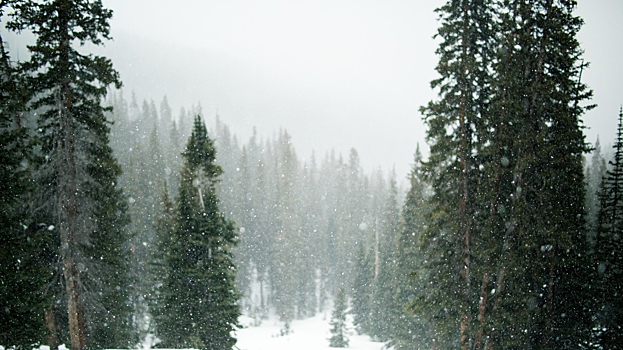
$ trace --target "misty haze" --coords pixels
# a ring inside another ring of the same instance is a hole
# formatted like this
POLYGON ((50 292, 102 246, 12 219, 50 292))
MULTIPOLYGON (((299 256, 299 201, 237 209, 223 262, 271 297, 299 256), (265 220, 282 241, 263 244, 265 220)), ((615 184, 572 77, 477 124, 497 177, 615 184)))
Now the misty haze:
POLYGON ((619 85, 623 4, 613 0, 577 1, 556 0, 316 1, 9 0, 0 2, 0 92, 0 212, 2 252, 0 256, 0 349, 26 350, 149 349, 463 349, 620 349, 623 343, 623 114, 619 85))

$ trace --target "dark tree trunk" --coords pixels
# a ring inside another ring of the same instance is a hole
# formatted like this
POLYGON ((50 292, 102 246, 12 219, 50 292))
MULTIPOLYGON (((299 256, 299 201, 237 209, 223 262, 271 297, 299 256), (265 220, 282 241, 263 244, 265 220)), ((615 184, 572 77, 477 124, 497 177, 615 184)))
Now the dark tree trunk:
POLYGON ((58 336, 56 328, 56 324, 55 322, 53 309, 50 305, 44 312, 45 318, 45 324, 47 332, 48 344, 51 350, 58 350, 59 344, 58 336))

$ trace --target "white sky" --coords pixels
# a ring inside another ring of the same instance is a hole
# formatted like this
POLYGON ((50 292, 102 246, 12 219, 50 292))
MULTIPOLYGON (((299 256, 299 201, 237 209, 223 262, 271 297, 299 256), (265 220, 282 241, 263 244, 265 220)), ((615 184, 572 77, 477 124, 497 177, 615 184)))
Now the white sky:
MULTIPOLYGON (((432 11, 445 1, 388 0, 384 1, 362 0, 245 0, 103 0, 106 7, 115 10, 111 25, 114 41, 108 42, 101 53, 111 58, 121 74, 127 96, 133 89, 139 99, 153 99, 158 106, 165 93, 176 114, 180 107, 201 103, 205 117, 211 123, 217 110, 225 123, 229 124, 242 142, 246 142, 254 125, 265 138, 282 127, 289 131, 300 157, 307 159, 314 149, 318 159, 332 148, 346 156, 351 147, 356 147, 367 170, 380 165, 385 171, 395 165, 399 178, 404 179, 410 167, 417 141, 427 151, 424 126, 418 108, 437 96, 428 85, 436 76, 436 44, 432 37, 438 28, 437 15, 432 11)), ((594 91, 594 100, 599 106, 585 116, 587 141, 593 142, 599 133, 603 144, 610 145, 614 139, 619 108, 623 100, 623 20, 623 0, 581 0, 576 13, 585 19, 585 25, 579 35, 590 68, 584 72, 583 79, 594 91)))
POLYGON ((432 10, 442 2, 390 1, 177 1, 173 7, 166 1, 105 0, 105 5, 115 11, 111 30, 116 41, 106 44, 127 89, 134 89, 139 97, 154 98, 157 104, 166 93, 176 112, 182 104, 187 106, 201 102, 205 116, 211 120, 217 112, 245 142, 254 125, 262 135, 269 136, 282 126, 290 132, 300 157, 308 158, 314 149, 318 158, 332 148, 346 156, 351 147, 356 147, 367 169, 381 165, 386 171, 395 164, 400 178, 406 177, 417 141, 423 142, 425 132, 417 110, 435 95, 429 88, 429 81, 434 78, 436 17, 432 10))
POLYGON ((595 109, 587 113, 584 119, 585 125, 589 128, 585 133, 589 142, 594 143, 598 134, 602 144, 602 148, 608 147, 607 153, 615 140, 618 114, 623 102, 623 34, 623 1, 617 0, 579 0, 577 14, 584 19, 585 23, 578 36, 583 49, 585 61, 590 63, 590 68, 584 71, 582 79, 594 91, 593 103, 598 104, 595 109))

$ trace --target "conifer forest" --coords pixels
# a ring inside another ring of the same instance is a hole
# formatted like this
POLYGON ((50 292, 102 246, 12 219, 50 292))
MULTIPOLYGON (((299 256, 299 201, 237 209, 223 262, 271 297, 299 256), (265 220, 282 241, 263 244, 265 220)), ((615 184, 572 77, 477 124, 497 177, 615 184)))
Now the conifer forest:
POLYGON ((364 163, 365 154, 354 148, 302 155, 295 147, 298 136, 281 127, 266 134, 254 129, 243 136, 230 125, 227 113, 204 112, 201 104, 176 106, 165 96, 136 97, 142 92, 128 89, 104 46, 110 41, 113 10, 100 0, 0 0, 0 173, 0 348, 17 350, 46 349, 236 349, 238 330, 277 321, 280 338, 293 333, 293 323, 325 312, 330 333, 324 340, 331 347, 353 347, 350 337, 363 334, 393 350, 437 349, 485 350, 502 349, 623 349, 623 110, 601 110, 616 133, 614 140, 587 141, 583 117, 595 107, 592 90, 581 76, 591 69, 577 36, 585 21, 576 14, 576 0, 448 0, 431 15, 437 17, 435 78, 428 83, 435 96, 411 117, 422 119, 425 139, 414 139, 409 174, 364 163), (5 38, 28 35, 32 40, 24 50, 17 50, 5 38))

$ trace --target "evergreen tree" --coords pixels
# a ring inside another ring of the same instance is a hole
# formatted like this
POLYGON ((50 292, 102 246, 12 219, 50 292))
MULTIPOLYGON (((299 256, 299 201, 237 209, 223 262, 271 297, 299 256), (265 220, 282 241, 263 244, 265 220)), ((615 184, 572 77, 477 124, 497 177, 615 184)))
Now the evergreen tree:
POLYGON ((346 321, 347 303, 346 296, 344 290, 340 288, 336 298, 331 320, 331 332, 332 336, 329 340, 329 346, 335 348, 345 348, 349 346, 349 341, 346 333, 347 333, 346 321))
POLYGON ((597 221, 597 231, 594 260, 597 272, 597 279, 596 308, 597 314, 596 331, 596 338, 600 348, 615 349, 623 349, 623 238, 623 110, 620 110, 616 140, 614 146, 615 152, 613 161, 610 162, 611 168, 603 179, 600 195, 600 206, 597 221))
POLYGON ((544 0, 540 1, 508 1, 500 11, 500 41, 495 66, 497 95, 492 104, 498 115, 486 137, 490 142, 483 155, 487 160, 487 199, 490 215, 486 231, 496 233, 492 238, 483 238, 483 246, 496 247, 488 252, 498 270, 482 276, 494 282, 483 291, 495 289, 495 295, 481 294, 481 300, 489 300, 489 306, 480 304, 479 318, 486 320, 490 316, 489 342, 502 347, 525 346, 544 348, 565 348, 577 346, 589 337, 591 326, 588 303, 591 299, 587 255, 589 251, 585 233, 584 210, 584 183, 582 157, 587 150, 579 118, 587 107, 579 105, 592 94, 580 80, 582 52, 575 36, 583 22, 573 14, 576 1, 557 2, 544 0))
POLYGON ((148 275, 151 279, 148 284, 152 289, 147 293, 147 303, 149 307, 149 311, 152 318, 149 326, 149 330, 157 334, 163 331, 162 327, 167 323, 169 315, 168 312, 169 306, 159 302, 163 299, 161 283, 169 279, 168 274, 169 271, 166 264, 167 258, 171 253, 169 249, 175 240, 176 222, 177 216, 174 203, 168 192, 167 182, 164 182, 160 204, 161 209, 160 214, 156 219, 155 228, 156 236, 155 243, 150 255, 149 273, 148 275))
MULTIPOLYGON (((228 198, 236 203, 236 211, 233 217, 237 218, 236 223, 240 226, 239 241, 235 251, 235 262, 238 269, 237 278, 237 288, 244 296, 251 295, 252 271, 251 256, 252 252, 253 238, 250 236, 255 234, 255 219, 256 219, 251 200, 252 199, 251 170, 249 166, 249 156, 246 146, 243 146, 240 158, 236 166, 236 173, 237 177, 233 184, 235 191, 235 196, 228 198)), ((243 302, 247 300, 243 299, 243 302)))
POLYGON ((442 77, 432 83, 440 89, 441 100, 424 108, 432 154, 423 169, 433 188, 428 228, 422 237, 426 256, 424 275, 429 282, 415 305, 434 324, 438 347, 477 349, 496 346, 507 348, 527 346, 531 347, 560 348, 575 346, 585 341, 590 333, 590 287, 586 260, 588 248, 584 233, 582 153, 587 150, 579 119, 586 107, 579 105, 592 94, 579 80, 582 67, 580 47, 575 37, 582 21, 573 15, 575 1, 506 1, 493 3, 467 0, 449 2, 439 10, 442 16, 439 72, 442 77))
POLYGON ((128 143, 133 139, 133 132, 128 113, 129 109, 128 105, 124 98, 122 89, 120 89, 115 92, 111 92, 106 96, 109 98, 108 105, 112 107, 112 111, 109 115, 112 122, 110 138, 111 140, 110 145, 118 159, 121 166, 124 171, 120 181, 122 187, 126 189, 127 183, 127 171, 131 169, 129 166, 130 162, 130 157, 133 151, 132 147, 128 147, 128 143))
POLYGON ((394 315, 392 287, 393 281, 393 268, 392 260, 388 257, 390 250, 387 244, 381 242, 378 249, 380 256, 378 266, 378 274, 373 280, 371 291, 370 304, 369 329, 367 333, 376 341, 382 342, 386 342, 390 339, 392 319, 394 315))
POLYGON ((314 153, 312 155, 309 164, 303 165, 303 169, 297 196, 299 202, 298 209, 300 212, 300 218, 299 231, 301 236, 302 246, 302 254, 305 260, 299 280, 299 290, 298 317, 301 318, 312 316, 317 312, 318 306, 318 300, 317 291, 318 287, 317 274, 323 255, 320 230, 322 226, 322 222, 320 222, 322 215, 319 204, 322 200, 320 194, 317 190, 317 170, 314 153))
POLYGON ((395 178, 393 172, 389 182, 389 194, 384 212, 382 223, 381 236, 378 240, 378 268, 376 272, 373 285, 371 325, 372 324, 369 334, 375 339, 382 342, 388 341, 391 337, 391 329, 393 322, 393 318, 396 317, 393 292, 395 263, 395 244, 397 237, 399 214, 397 199, 397 190, 395 178))
POLYGON ((58 253, 66 291, 71 350, 85 350, 88 344, 98 347, 128 347, 136 342, 131 324, 131 311, 127 307, 127 252, 124 247, 128 239, 124 226, 127 222, 124 199, 116 181, 121 172, 109 146, 109 127, 101 102, 110 83, 120 87, 119 78, 110 61, 103 57, 81 54, 73 45, 91 43, 97 45, 110 38, 108 22, 113 12, 104 8, 101 1, 80 1, 56 0, 52 1, 19 1, 13 3, 12 20, 7 23, 7 28, 17 31, 28 29, 36 36, 36 43, 29 47, 31 58, 20 66, 30 75, 28 84, 34 97, 32 107, 40 110, 38 122, 38 140, 42 160, 37 170, 37 181, 43 186, 38 192, 37 205, 45 209, 37 214, 53 221, 58 237, 58 253))
POLYGON ((596 234, 598 212, 600 207, 599 192, 601 191, 602 179, 606 174, 607 168, 606 161, 602 153, 599 137, 594 144, 590 163, 586 168, 585 176, 586 180, 586 217, 587 227, 589 234, 589 238, 593 245, 596 234))
POLYGON ((231 250, 237 242, 237 237, 233 222, 227 220, 219 210, 215 187, 218 177, 222 172, 221 167, 215 164, 216 151, 212 140, 208 137, 207 130, 201 118, 196 116, 193 131, 183 154, 184 164, 180 174, 180 187, 177 202, 177 218, 163 261, 165 271, 162 285, 158 291, 158 304, 167 306, 154 311, 158 337, 162 340, 161 346, 206 349, 231 349, 237 340, 232 336, 232 331, 239 326, 237 320, 240 313, 237 303, 239 296, 235 289, 235 269, 231 250))
MULTIPOLYGON (((164 175, 165 165, 160 145, 158 129, 154 119, 147 142, 143 144, 135 141, 130 161, 127 165, 127 174, 123 177, 127 184, 126 190, 132 193, 129 210, 132 220, 130 227, 133 234, 133 238, 130 243, 132 256, 130 265, 132 277, 131 299, 135 312, 134 323, 142 338, 148 330, 148 304, 146 297, 153 289, 154 277, 150 275, 149 263, 156 240, 156 223, 159 216, 161 207, 159 203, 158 193, 155 189, 164 182, 164 175)), ((132 138, 124 140, 132 143, 132 138)))
MULTIPOLYGON (((338 260, 339 272, 346 272, 346 279, 340 279, 340 287, 347 288, 353 283, 354 272, 355 250, 351 248, 359 241, 363 240, 361 236, 366 233, 361 229, 361 225, 365 220, 365 215, 368 210, 367 205, 370 202, 365 198, 364 177, 358 152, 353 148, 351 148, 348 155, 348 161, 344 162, 343 166, 339 168, 341 173, 340 176, 345 183, 343 187, 335 190, 343 191, 338 202, 339 209, 342 213, 341 219, 339 225, 342 229, 338 231, 340 235, 338 238, 338 246, 340 254, 340 259, 338 260)), ((373 196, 379 206, 375 212, 375 219, 382 219, 384 208, 384 201, 385 197, 373 196)), ((386 191, 382 189, 382 196, 386 196, 386 191)))
POLYGON ((277 152, 276 162, 276 174, 275 219, 277 224, 275 228, 275 249, 273 273, 274 302, 275 308, 281 320, 287 323, 293 320, 296 315, 298 277, 295 271, 297 264, 297 259, 302 246, 301 237, 299 233, 295 199, 295 188, 298 172, 298 163, 291 140, 291 136, 285 131, 281 131, 275 151, 277 152))
POLYGON ((170 105, 169 105, 167 96, 165 95, 162 100, 160 104, 160 116, 159 123, 158 127, 161 132, 162 139, 160 141, 165 145, 169 145, 167 141, 167 135, 163 132, 170 127, 173 121, 172 112, 170 105))
MULTIPOLYGON (((219 209, 240 225, 239 242, 235 249, 238 288, 246 294, 239 305, 256 314, 256 323, 267 314, 268 308, 272 307, 290 318, 283 318, 288 328, 292 318, 306 317, 325 305, 327 298, 340 285, 354 287, 355 274, 351 275, 355 262, 350 260, 358 254, 350 248, 355 244, 371 248, 373 239, 369 232, 379 231, 381 250, 393 248, 393 244, 384 242, 387 223, 384 213, 388 196, 387 183, 381 170, 376 171, 372 187, 361 168, 357 152, 351 149, 348 165, 338 156, 332 155, 317 169, 313 155, 309 165, 298 162, 289 135, 282 131, 269 141, 258 140, 255 132, 248 143, 239 145, 229 128, 217 118, 215 133, 219 149, 217 161, 226 171, 215 187, 220 200, 219 209), (249 288, 255 280, 261 288, 249 288), (288 244, 279 244, 277 239, 288 244)), ((119 152, 127 155, 125 165, 129 170, 122 178, 124 186, 133 195, 130 199, 130 212, 133 218, 132 229, 137 235, 134 241, 136 261, 135 270, 137 278, 144 267, 138 258, 142 251, 149 250, 151 234, 156 230, 158 251, 165 252, 171 244, 170 238, 176 229, 174 223, 163 230, 160 226, 165 214, 153 225, 153 218, 161 212, 162 204, 154 206, 153 184, 162 182, 157 178, 162 171, 161 160, 175 159, 175 148, 159 147, 172 141, 158 144, 155 129, 147 123, 135 124, 122 141, 133 145, 119 152), (141 139, 141 135, 150 135, 149 139, 141 139)), ((157 302, 165 292, 159 287, 153 292, 150 288, 167 279, 160 256, 153 256, 154 266, 150 268, 152 275, 133 286, 143 288, 145 293, 135 292, 137 301, 146 293, 155 326, 165 325, 155 331, 166 333, 166 304, 157 302)), ((369 281, 362 291, 369 301, 375 288, 372 282, 375 255, 369 252, 367 264, 369 281)), ((108 104, 120 107, 120 115, 112 114, 115 120, 126 120, 122 99, 114 98, 108 104)), ((139 115, 140 109, 132 103, 126 114, 139 115)), ((389 288, 377 288, 378 293, 391 293, 389 288)), ((143 311, 138 311, 136 321, 141 323, 143 311)), ((171 183, 170 194, 175 193, 177 187, 171 183)), ((117 137, 121 137, 123 130, 115 130, 117 137)), ((382 251, 379 256, 387 257, 382 251)), ((369 311, 365 318, 370 319, 369 311)))
POLYGON ((371 299, 373 287, 373 269, 370 263, 370 259, 366 255, 363 243, 359 243, 357 253, 355 265, 356 276, 355 276, 352 289, 352 306, 353 322, 359 334, 369 333, 371 326, 371 299))
POLYGON ((179 184, 178 182, 179 180, 176 173, 177 169, 181 169, 181 163, 182 159, 181 154, 182 149, 180 140, 181 140, 180 132, 178 128, 178 125, 174 119, 170 126, 170 130, 169 134, 170 144, 171 145, 169 149, 167 149, 169 155, 170 163, 168 163, 169 167, 169 172, 168 176, 172 195, 175 195, 177 193, 179 184))
POLYGON ((432 348, 431 340, 433 336, 430 322, 420 315, 410 310, 410 306, 417 306, 415 298, 423 289, 426 278, 419 270, 423 263, 424 255, 418 247, 420 235, 424 232, 426 225, 425 219, 427 207, 426 202, 427 186, 422 177, 421 168, 422 158, 418 144, 415 154, 415 161, 410 176, 410 188, 407 193, 402 211, 402 223, 396 241, 396 246, 394 274, 394 283, 392 287, 394 298, 394 316, 391 321, 391 338, 388 344, 397 350, 408 350, 420 348, 432 348))
POLYGON ((426 262, 432 290, 423 292, 421 301, 426 305, 419 309, 426 313, 426 318, 435 319, 436 334, 454 348, 468 349, 474 344, 477 319, 477 287, 481 278, 474 269, 480 264, 480 251, 474 245, 480 234, 477 218, 479 212, 478 185, 481 176, 481 161, 477 155, 484 141, 481 137, 489 117, 489 102, 491 98, 491 71, 493 32, 494 23, 491 2, 477 0, 451 0, 437 10, 442 24, 438 31, 441 42, 437 52, 440 56, 436 69, 441 77, 431 82, 431 86, 440 90, 440 100, 431 102, 421 109, 428 127, 427 138, 430 143, 430 157, 423 170, 434 191, 430 199, 431 210, 428 228, 421 236, 427 252, 426 262))
POLYGON ((255 133, 251 140, 249 149, 251 153, 256 155, 251 159, 255 160, 251 167, 255 175, 252 181, 252 195, 254 225, 250 236, 252 241, 250 249, 253 253, 253 261, 257 275, 257 281, 259 284, 259 294, 257 297, 260 302, 255 304, 259 310, 259 316, 264 317, 267 315, 268 300, 267 285, 268 272, 270 264, 271 249, 267 249, 272 247, 272 238, 270 226, 271 220, 269 213, 271 210, 268 204, 270 194, 266 168, 266 156, 263 144, 255 144, 255 133))
MULTIPOLYGON (((32 151, 27 138, 23 115, 27 108, 26 104, 30 99, 30 94, 25 88, 24 77, 11 61, 0 35, 0 94, 2 102, 0 106, 0 194, 0 217, 2 249, 0 253, 0 311, 0 322, 2 329, 0 333, 0 343, 6 348, 24 349, 28 350, 39 344, 45 337, 44 319, 43 312, 47 304, 44 289, 50 272, 42 258, 46 254, 44 243, 49 236, 48 227, 39 227, 32 222, 28 206, 28 193, 35 189, 30 184, 28 171, 32 169, 32 151)), ((0 18, 2 15, 4 2, 0 7, 0 18)))

